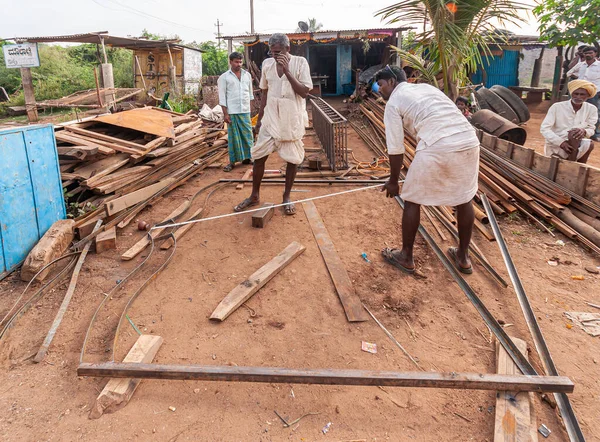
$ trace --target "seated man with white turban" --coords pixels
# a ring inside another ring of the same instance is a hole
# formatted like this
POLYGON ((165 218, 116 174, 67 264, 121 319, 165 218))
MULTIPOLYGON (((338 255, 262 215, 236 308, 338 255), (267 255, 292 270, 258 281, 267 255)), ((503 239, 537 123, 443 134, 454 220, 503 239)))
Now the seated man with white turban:
POLYGON ((568 89, 571 96, 571 100, 553 104, 549 109, 548 113, 541 125, 540 131, 545 139, 545 156, 556 156, 560 158, 582 163, 586 163, 594 147, 591 138, 595 132, 595 127, 598 120, 598 112, 595 106, 585 101, 596 94, 596 86, 591 82, 584 80, 574 80, 568 83, 568 89))

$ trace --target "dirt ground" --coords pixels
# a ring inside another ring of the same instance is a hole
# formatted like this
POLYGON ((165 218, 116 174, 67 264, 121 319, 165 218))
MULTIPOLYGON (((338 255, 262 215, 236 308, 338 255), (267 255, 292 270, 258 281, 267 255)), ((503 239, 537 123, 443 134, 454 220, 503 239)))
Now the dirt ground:
MULTIPOLYGON (((9 441, 134 440, 165 441, 382 441, 493 441, 495 392, 448 390, 214 382, 144 380, 127 407, 92 421, 87 416, 106 380, 77 377, 76 370, 85 333, 97 306, 116 283, 142 262, 148 250, 129 263, 121 261, 119 256, 144 235, 132 225, 118 233, 118 249, 98 255, 90 253, 84 265, 75 295, 44 363, 37 365, 30 360, 40 346, 67 288, 65 282, 25 314, 0 347, 0 439, 9 441), (312 412, 316 413, 285 429, 273 410, 290 421, 312 412), (321 431, 330 422, 328 434, 321 431)), ((252 228, 250 214, 197 224, 178 244, 169 266, 140 294, 129 311, 129 317, 142 332, 165 338, 154 363, 415 371, 415 367, 374 322, 348 323, 301 205, 297 214, 289 218, 278 211, 265 229, 252 228), (307 249, 246 303, 221 324, 207 319, 226 294, 293 241, 301 242, 307 249), (361 351, 361 341, 377 343, 377 355, 361 351)), ((426 371, 495 373, 494 347, 482 319, 420 236, 416 241, 417 264, 425 279, 405 275, 382 261, 380 249, 400 243, 401 209, 375 189, 315 201, 315 203, 360 298, 426 371), (360 257, 366 252, 370 264, 360 257)), ((584 266, 600 266, 600 261, 560 234, 553 238, 516 217, 501 220, 501 227, 559 371, 576 382, 572 403, 588 441, 600 440, 600 342, 576 327, 568 328, 564 311, 592 311, 585 301, 600 304, 599 276, 587 274, 584 266), (552 268, 546 262, 558 256, 562 264, 552 268), (585 275, 584 281, 571 280, 572 275, 585 275), (554 244, 559 238, 567 243, 563 246, 554 244)), ((502 289, 478 265, 468 281, 497 319, 504 321, 508 334, 527 340, 533 365, 542 370, 513 289, 502 289)), ((146 268, 104 304, 85 361, 111 360, 114 324, 125 302, 172 251, 157 251, 146 268)), ((202 187, 224 176, 241 177, 245 169, 237 168, 229 175, 211 168, 141 214, 140 219, 156 223, 202 187)), ((230 186, 215 192, 207 205, 207 217, 227 213, 250 192, 230 186)), ((553 431, 548 441, 568 440, 555 411, 535 396, 538 425, 543 423, 553 431)), ((0 313, 2 317, 25 287, 15 274, 0 283, 0 313)), ((508 280, 498 246, 475 233, 475 240, 493 265, 508 280)), ((115 360, 121 360, 138 336, 132 326, 125 322, 119 337, 115 360)), ((294 200, 345 190, 349 187, 297 185, 294 200)), ((349 145, 361 161, 374 156, 350 129, 349 145)), ((262 201, 280 202, 282 187, 263 186, 262 201)), ((280 168, 281 162, 275 154, 268 162, 268 169, 280 168)), ((316 146, 314 137, 306 137, 306 146, 316 146)), ((202 206, 205 197, 201 195, 192 209, 202 206)), ((454 244, 438 241, 444 249, 454 244)))

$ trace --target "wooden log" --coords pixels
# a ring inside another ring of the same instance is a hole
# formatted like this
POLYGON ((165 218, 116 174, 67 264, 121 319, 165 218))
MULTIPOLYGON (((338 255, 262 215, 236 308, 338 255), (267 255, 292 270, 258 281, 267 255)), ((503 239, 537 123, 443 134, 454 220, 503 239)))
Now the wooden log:
MULTIPOLYGON (((79 257, 71 278, 67 291, 55 318, 41 346, 33 360, 36 363, 40 363, 45 357, 67 310, 73 295, 75 291, 79 275, 84 262, 91 246, 91 242, 88 242, 84 247, 79 257)), ((94 231, 98 231, 102 225, 102 221, 100 220, 96 222, 94 231)))
POLYGON ((213 312, 210 317, 211 320, 223 321, 234 311, 251 297, 276 275, 305 250, 304 246, 296 242, 292 242, 279 254, 231 291, 221 302, 213 312))
MULTIPOLYGON (((67 249, 74 237, 74 220, 60 220, 55 222, 43 236, 29 253, 24 262, 21 271, 21 279, 24 281, 29 281, 45 266, 63 254, 67 249)), ((51 270, 51 268, 47 268, 38 275, 36 280, 41 282, 46 278, 51 270)))
POLYGON ((263 210, 252 213, 252 226, 256 228, 264 228, 273 216, 274 214, 274 208, 272 207, 275 203, 264 203, 262 206, 263 210))
POLYGON ((575 386, 569 378, 561 376, 538 376, 467 373, 403 372, 368 370, 305 369, 295 369, 268 367, 257 367, 180 365, 113 363, 94 364, 90 363, 81 363, 77 370, 78 376, 178 380, 224 381, 336 385, 442 388, 457 389, 530 391, 539 392, 558 392, 571 393, 575 386))
POLYGON ((561 211, 555 211, 555 215, 566 224, 573 229, 578 233, 589 240, 596 246, 600 247, 600 232, 594 229, 594 228, 577 217, 567 208, 566 208, 561 211))
POLYGON ((98 234, 95 239, 96 251, 98 254, 108 250, 116 249, 116 227, 113 227, 98 234))
MULTIPOLYGON (((533 442, 537 441, 537 423, 535 419, 532 419, 533 412, 533 400, 532 393, 504 390, 497 393, 495 423, 494 442, 533 442)), ((520 371, 503 347, 496 340, 497 368, 497 373, 503 375, 520 375, 520 371)), ((527 345, 525 341, 511 336, 512 340, 523 355, 527 358, 527 345)))
POLYGON ((361 301, 357 295, 345 268, 335 249, 335 247, 313 202, 311 201, 303 203, 304 210, 326 265, 334 285, 347 317, 348 321, 353 322, 366 321, 370 318, 362 305, 361 301))
POLYGON ((600 219, 587 215, 587 214, 573 208, 570 209, 574 216, 575 216, 593 228, 598 231, 600 231, 600 219))
MULTIPOLYGON (((127 405, 142 380, 138 378, 116 378, 108 381, 108 382, 98 397, 89 415, 89 419, 96 419, 100 417, 105 413, 112 413, 122 408, 127 405)), ((147 364, 151 363, 163 342, 163 338, 155 335, 141 335, 122 362, 130 364, 139 363, 147 364)))

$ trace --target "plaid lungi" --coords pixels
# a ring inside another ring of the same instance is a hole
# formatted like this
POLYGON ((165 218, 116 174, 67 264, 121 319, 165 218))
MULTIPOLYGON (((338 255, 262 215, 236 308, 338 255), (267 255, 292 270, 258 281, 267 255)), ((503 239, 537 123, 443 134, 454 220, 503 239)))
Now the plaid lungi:
POLYGON ((228 130, 228 146, 230 162, 232 164, 251 158, 251 149, 254 143, 250 113, 245 113, 243 114, 230 114, 231 120, 228 130))

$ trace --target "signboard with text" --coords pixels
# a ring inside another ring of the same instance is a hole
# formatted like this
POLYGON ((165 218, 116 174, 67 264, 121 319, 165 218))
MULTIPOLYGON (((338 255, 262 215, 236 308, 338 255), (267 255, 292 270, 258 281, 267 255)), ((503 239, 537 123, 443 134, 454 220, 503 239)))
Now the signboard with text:
POLYGON ((7 68, 20 68, 39 67, 40 65, 37 43, 22 43, 20 44, 4 45, 3 48, 5 63, 7 68))

